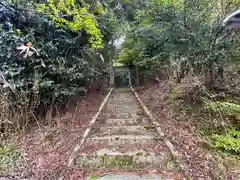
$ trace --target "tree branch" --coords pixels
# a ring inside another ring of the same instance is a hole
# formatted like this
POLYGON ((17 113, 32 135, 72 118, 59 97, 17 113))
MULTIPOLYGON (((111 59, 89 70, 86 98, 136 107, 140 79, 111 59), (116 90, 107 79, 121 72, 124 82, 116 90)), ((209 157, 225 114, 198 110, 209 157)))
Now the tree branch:
POLYGON ((211 49, 213 49, 215 47, 216 41, 218 37, 223 31, 225 28, 226 27, 220 26, 217 32, 213 41, 212 42, 211 49))
POLYGON ((6 5, 4 3, 0 2, 0 6, 1 5, 10 11, 14 13, 14 11, 6 5))

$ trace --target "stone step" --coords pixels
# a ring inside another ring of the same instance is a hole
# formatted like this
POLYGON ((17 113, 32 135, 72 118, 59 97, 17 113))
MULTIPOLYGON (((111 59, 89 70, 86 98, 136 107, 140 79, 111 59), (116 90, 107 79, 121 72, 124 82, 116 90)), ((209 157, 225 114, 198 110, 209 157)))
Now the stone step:
POLYGON ((155 130, 154 125, 148 124, 149 125, 141 126, 100 126, 98 130, 100 133, 112 135, 110 134, 120 134, 118 133, 125 134, 129 134, 133 133, 144 134, 151 132, 155 132, 155 130))
POLYGON ((108 149, 100 149, 94 153, 88 154, 79 154, 75 160, 75 165, 79 167, 92 168, 102 168, 100 167, 109 168, 127 168, 127 169, 131 168, 151 166, 161 165, 165 165, 169 159, 170 155, 169 152, 165 151, 161 152, 157 154, 151 152, 147 152, 143 150, 133 151, 123 153, 121 152, 115 151, 108 149))
POLYGON ((107 107, 103 110, 109 111, 108 110, 116 111, 121 110, 131 110, 135 111, 140 110, 142 111, 142 108, 140 107, 119 107, 115 106, 117 107, 107 107))
POLYGON ((108 104, 104 107, 111 108, 141 108, 140 105, 136 104, 137 103, 131 104, 125 104, 127 103, 121 104, 117 104, 113 103, 115 104, 108 104))
POLYGON ((144 125, 151 124, 151 121, 146 118, 140 119, 131 118, 127 119, 123 118, 114 118, 112 119, 107 119, 104 121, 100 121, 102 122, 106 125, 113 126, 120 126, 135 125, 144 125))
POLYGON ((134 115, 142 113, 142 109, 129 109, 131 108, 127 109, 123 109, 119 108, 120 109, 108 109, 103 112, 106 112, 111 115, 120 114, 121 114, 122 117, 122 113, 129 113, 131 116, 134 115))
POLYGON ((135 104, 138 102, 136 98, 131 96, 132 97, 117 98, 119 97, 115 98, 110 98, 108 102, 109 103, 114 103, 115 104, 122 103, 126 105, 129 105, 125 103, 127 102, 131 102, 135 104))
POLYGON ((136 102, 138 101, 132 101, 134 100, 130 101, 131 100, 125 101, 126 100, 123 101, 109 100, 107 104, 107 106, 131 106, 131 105, 135 106, 140 105, 136 102))
POLYGON ((138 110, 142 110, 143 109, 139 106, 131 107, 132 106, 127 107, 119 106, 109 106, 105 108, 107 109, 105 110, 136 110, 134 111, 138 110))
POLYGON ((126 119, 135 118, 137 119, 141 117, 140 114, 142 112, 135 113, 137 112, 112 112, 112 113, 108 111, 109 112, 103 111, 101 115, 101 116, 111 119, 115 118, 118 119, 126 119))
POLYGON ((122 97, 118 98, 120 97, 115 98, 111 97, 113 98, 109 98, 108 103, 109 104, 121 104, 128 105, 130 104, 126 104, 126 102, 131 103, 134 105, 135 105, 139 104, 136 102, 138 102, 136 98, 132 96, 128 97, 126 97, 122 98, 124 97, 120 98, 122 97))
POLYGON ((136 107, 134 108, 139 107, 140 107, 140 104, 137 103, 139 102, 135 102, 131 104, 129 104, 123 101, 123 103, 116 103, 116 101, 113 102, 109 101, 108 102, 106 105, 106 107, 136 107))
POLYGON ((128 133, 118 132, 111 133, 106 131, 107 132, 96 132, 89 137, 94 137, 92 138, 97 137, 109 136, 113 135, 116 136, 125 135, 140 136, 140 135, 151 136, 158 137, 158 133, 154 132, 147 132, 149 131, 141 132, 132 132, 128 133))
MULTIPOLYGON (((110 174, 106 175, 99 177, 96 179, 93 180, 173 180, 173 178, 171 179, 167 177, 169 176, 162 174, 164 175, 141 175, 125 174, 110 174)), ((92 176, 88 176, 86 180, 92 180, 92 176)), ((182 178, 182 180, 187 180, 184 178, 182 178)))
POLYGON ((114 146, 125 144, 130 144, 135 145, 140 144, 149 145, 156 144, 159 140, 160 142, 161 137, 153 135, 116 135, 105 135, 107 136, 90 137, 86 139, 86 143, 93 143, 106 144, 110 146, 114 146))
POLYGON ((130 109, 104 109, 102 112, 102 114, 105 114, 107 116, 118 116, 125 117, 130 115, 134 117, 139 117, 141 115, 145 116, 144 115, 144 111, 143 113, 142 109, 132 109, 128 108, 130 109))
POLYGON ((88 154, 93 154, 99 149, 109 149, 120 152, 125 153, 123 152, 136 151, 143 150, 149 152, 155 152, 155 153, 164 151, 168 151, 168 149, 165 144, 161 141, 155 142, 157 143, 150 144, 144 145, 146 144, 136 144, 128 143, 117 145, 117 146, 113 144, 113 145, 106 144, 100 143, 89 142, 84 144, 80 151, 80 152, 88 154))
POLYGON ((132 115, 129 113, 124 112, 118 113, 113 113, 105 112, 106 111, 102 112, 102 114, 104 117, 113 118, 118 118, 123 119, 121 118, 125 119, 134 118, 130 116, 132 115))

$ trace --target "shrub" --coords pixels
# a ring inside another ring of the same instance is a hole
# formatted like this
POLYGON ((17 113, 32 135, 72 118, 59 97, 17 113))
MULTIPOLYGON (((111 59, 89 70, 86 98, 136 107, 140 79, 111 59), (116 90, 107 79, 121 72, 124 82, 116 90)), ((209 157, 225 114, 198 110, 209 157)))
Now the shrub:
POLYGON ((108 49, 97 49, 109 43, 106 39, 111 39, 104 37, 113 35, 105 30, 100 29, 100 24, 107 23, 103 20, 96 19, 103 15, 104 9, 100 3, 96 10, 91 10, 92 4, 84 2, 84 7, 78 6, 78 1, 60 1, 56 4, 52 1, 48 1, 38 6, 35 1, 17 0, 16 5, 9 1, 5 0, 0 2, 0 22, 3 26, 0 26, 0 73, 1 77, 0 81, 0 98, 1 102, 0 107, 0 126, 9 127, 13 127, 19 130, 27 126, 28 122, 32 119, 36 119, 35 115, 43 106, 46 109, 53 104, 57 107, 64 106, 69 99, 74 95, 85 94, 87 88, 92 79, 102 81, 103 74, 107 68, 108 62, 103 63, 97 53, 105 50, 105 56, 108 56, 108 49), (34 55, 25 58, 19 54, 18 47, 27 42, 31 42, 35 48, 39 51, 39 56, 34 55), (71 14, 72 5, 74 6, 74 10, 77 14, 71 14), (67 9, 67 18, 63 15, 67 9), (59 12, 63 16, 58 17, 59 12), (40 12, 35 9, 38 7, 40 12), (73 4, 64 4, 68 2, 73 4), (74 16, 73 20, 70 19, 74 16))

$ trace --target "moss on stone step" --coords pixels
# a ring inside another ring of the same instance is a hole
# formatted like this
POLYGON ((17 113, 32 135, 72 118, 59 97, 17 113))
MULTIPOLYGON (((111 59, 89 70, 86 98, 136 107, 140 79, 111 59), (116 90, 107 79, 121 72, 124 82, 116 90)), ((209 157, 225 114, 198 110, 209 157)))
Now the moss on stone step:
POLYGON ((136 164, 134 161, 134 160, 133 156, 125 155, 121 155, 109 156, 106 154, 102 156, 101 156, 98 158, 93 158, 93 159, 82 156, 78 157, 76 160, 76 164, 77 166, 86 167, 92 166, 93 167, 97 167, 114 168, 123 168, 123 169, 127 168, 131 168, 138 164, 136 164))
POLYGON ((123 155, 125 156, 120 156, 120 155, 118 156, 110 157, 106 155, 102 157, 102 161, 103 165, 111 168, 117 167, 120 168, 125 168, 133 166, 134 162, 133 161, 133 156, 123 155))
POLYGON ((155 128, 153 124, 148 124, 143 127, 147 130, 151 130, 155 128))
POLYGON ((154 156, 148 153, 143 151, 135 152, 135 153, 131 155, 120 154, 122 155, 110 155, 106 154, 100 155, 82 155, 78 156, 75 160, 75 165, 79 167, 86 168, 113 168, 128 169, 132 169, 156 164, 160 165, 161 164, 165 164, 166 162, 165 155, 161 156, 154 156))
POLYGON ((138 152, 137 151, 136 156, 141 156, 145 153, 141 152, 138 152))
POLYGON ((102 177, 100 176, 90 175, 90 176, 86 178, 89 180, 96 180, 102 177))

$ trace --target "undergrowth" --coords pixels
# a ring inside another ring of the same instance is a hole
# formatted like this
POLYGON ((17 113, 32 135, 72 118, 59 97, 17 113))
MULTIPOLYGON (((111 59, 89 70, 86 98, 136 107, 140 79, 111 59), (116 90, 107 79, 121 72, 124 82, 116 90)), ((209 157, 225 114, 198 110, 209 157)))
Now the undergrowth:
POLYGON ((234 130, 229 130, 227 134, 225 135, 214 135, 215 141, 215 147, 218 148, 222 149, 226 151, 232 152, 238 154, 240 154, 240 131, 234 130))
POLYGON ((15 170, 20 168, 23 164, 26 159, 26 157, 24 153, 21 150, 14 147, 3 145, 1 146, 0 144, 0 176, 2 176, 6 175, 11 172, 15 170))
MULTIPOLYGON (((194 127, 196 133, 201 135, 207 141, 208 145, 207 146, 223 155, 227 155, 233 157, 240 154, 240 105, 236 96, 233 101, 228 95, 221 99, 221 101, 214 97, 213 93, 207 90, 204 91, 205 88, 202 88, 204 92, 193 101, 188 101, 181 96, 181 92, 177 92, 178 96, 180 96, 178 99, 174 98, 175 103, 179 104, 175 108, 175 119, 183 124, 187 124, 186 128, 187 127, 194 127)), ((171 90, 170 96, 172 92, 171 90)))
POLYGON ((224 102, 216 101, 217 102, 212 102, 206 103, 206 108, 210 109, 215 112, 220 112, 235 119, 237 122, 236 130, 234 129, 228 129, 226 133, 225 134, 217 135, 213 135, 214 142, 215 144, 215 148, 217 148, 221 149, 225 151, 232 152, 238 154, 240 153, 240 132, 238 124, 239 124, 240 110, 240 105, 238 104, 228 102, 224 102))

